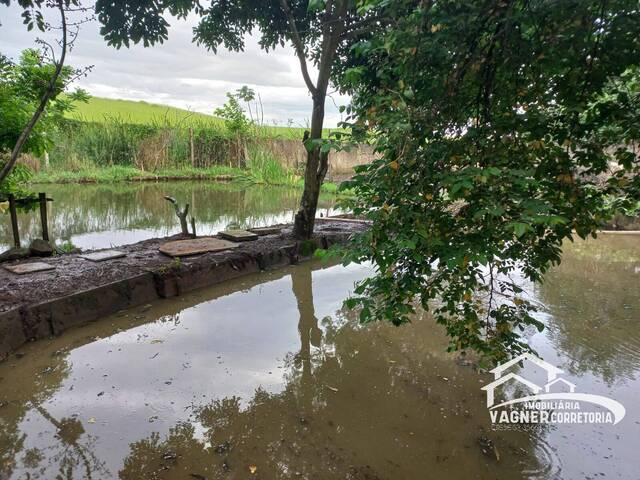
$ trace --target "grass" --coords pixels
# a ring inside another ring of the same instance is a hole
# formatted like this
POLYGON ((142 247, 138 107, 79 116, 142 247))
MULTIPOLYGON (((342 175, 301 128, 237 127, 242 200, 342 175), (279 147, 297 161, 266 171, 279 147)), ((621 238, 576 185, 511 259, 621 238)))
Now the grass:
POLYGON ((84 121, 95 122, 102 122, 107 118, 118 118, 126 123, 141 124, 149 124, 158 120, 162 120, 172 124, 184 123, 189 122, 207 123, 215 127, 223 127, 223 120, 203 113, 187 111, 179 108, 145 102, 95 97, 91 97, 87 103, 77 102, 73 111, 67 113, 68 118, 84 121))
POLYGON ((278 185, 297 186, 298 178, 293 171, 288 170, 283 167, 278 160, 269 153, 263 150, 254 148, 250 151, 246 169, 242 171, 239 180, 245 183, 251 184, 270 185, 278 185))
MULTIPOLYGON (((65 115, 70 119, 87 122, 103 123, 115 120, 126 123, 141 125, 155 125, 206 128, 213 128, 219 130, 225 129, 223 120, 215 116, 174 107, 140 101, 91 97, 87 103, 77 102, 74 110, 65 115)), ((270 125, 255 126, 255 136, 271 138, 288 138, 301 139, 307 127, 290 127, 270 125)), ((336 129, 325 129, 325 136, 336 129)))
MULTIPOLYGON (((35 183, 109 183, 144 180, 183 179, 235 180, 244 184, 279 185, 303 188, 303 179, 293 171, 289 170, 265 148, 263 144, 271 144, 271 138, 302 139, 303 129, 271 126, 253 126, 246 139, 240 139, 228 132, 224 121, 211 115, 140 101, 121 100, 93 97, 86 103, 77 103, 75 110, 67 114, 69 118, 60 122, 59 127, 52 132, 53 147, 49 153, 49 167, 37 173, 31 181, 35 183), (246 168, 238 168, 243 162, 243 151, 250 150, 246 168), (193 164, 201 167, 191 167, 193 151, 193 164)), ((328 182, 323 187, 323 193, 337 193, 337 186, 328 182)))
POLYGON ((91 167, 81 168, 75 171, 65 170, 55 171, 51 170, 38 172, 31 178, 31 183, 113 183, 127 181, 175 179, 236 179, 242 171, 234 167, 220 166, 215 166, 207 168, 197 168, 189 167, 160 169, 152 173, 143 171, 134 167, 117 165, 106 167, 91 167))
MULTIPOLYGON (((60 171, 44 170, 37 173, 31 178, 30 183, 36 184, 67 183, 109 183, 163 180, 198 180, 231 181, 249 185, 287 186, 303 189, 304 184, 303 179, 296 176, 293 172, 284 170, 275 160, 267 159, 255 160, 247 169, 224 166, 215 166, 206 168, 180 167, 160 169, 154 172, 145 172, 134 167, 124 166, 94 167, 87 167, 74 171, 64 170, 60 171)), ((329 194, 338 194, 338 185, 326 181, 322 186, 322 192, 329 194)), ((342 196, 349 192, 340 192, 342 196)))

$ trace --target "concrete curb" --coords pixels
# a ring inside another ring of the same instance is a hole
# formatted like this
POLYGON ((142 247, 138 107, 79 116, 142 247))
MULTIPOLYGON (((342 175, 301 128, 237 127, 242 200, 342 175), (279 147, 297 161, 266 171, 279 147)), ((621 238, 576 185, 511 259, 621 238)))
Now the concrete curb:
POLYGON ((144 305, 157 299, 178 296, 191 291, 261 271, 281 268, 311 258, 316 248, 327 248, 332 244, 345 244, 350 236, 349 232, 333 232, 326 234, 320 234, 312 240, 300 242, 290 240, 274 245, 271 249, 254 254, 230 251, 228 258, 221 261, 213 261, 209 256, 191 257, 189 263, 175 263, 99 286, 31 305, 24 306, 0 313, 0 361, 4 360, 14 351, 26 342, 59 335, 70 328, 86 324, 123 309, 144 305))

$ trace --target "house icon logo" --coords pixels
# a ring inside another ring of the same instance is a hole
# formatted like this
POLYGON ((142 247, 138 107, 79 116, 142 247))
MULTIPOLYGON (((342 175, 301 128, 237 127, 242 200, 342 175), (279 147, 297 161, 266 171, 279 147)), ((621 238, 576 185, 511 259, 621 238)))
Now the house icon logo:
MULTIPOLYGON (((494 389, 510 380, 514 380, 526 386, 536 394, 540 393, 541 387, 525 379, 519 375, 513 373, 503 374, 515 365, 528 361, 546 371, 547 379, 547 383, 544 387, 545 392, 549 392, 549 387, 559 381, 570 383, 557 377, 564 371, 544 361, 531 353, 525 353, 509 361, 498 366, 489 372, 494 374, 495 380, 481 389, 487 391, 487 408, 494 406, 494 389)), ((571 383, 574 392, 575 385, 571 383)))
POLYGON ((607 397, 592 394, 576 392, 576 384, 560 376, 565 371, 528 352, 500 365, 490 371, 494 376, 494 380, 480 389, 486 392, 486 403, 493 423, 529 424, 534 423, 604 423, 618 424, 625 415, 626 410, 620 403, 607 397), (509 382, 521 385, 528 394, 522 397, 507 400, 496 404, 496 389, 509 382), (543 370, 546 376, 546 384, 539 385, 529 380, 522 375, 511 370, 517 365, 528 363, 543 370))

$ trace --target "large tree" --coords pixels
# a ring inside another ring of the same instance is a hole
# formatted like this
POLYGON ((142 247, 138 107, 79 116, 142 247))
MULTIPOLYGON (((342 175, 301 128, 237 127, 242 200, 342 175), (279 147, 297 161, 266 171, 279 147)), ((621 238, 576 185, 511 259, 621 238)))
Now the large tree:
POLYGON ((295 217, 294 234, 300 238, 308 238, 312 235, 320 188, 327 172, 330 142, 322 142, 327 93, 338 53, 353 38, 364 34, 381 20, 366 9, 357 9, 355 0, 215 0, 207 7, 201 7, 198 2, 190 0, 128 0, 119 2, 97 0, 96 10, 103 25, 102 32, 109 44, 119 47, 139 42, 149 45, 167 40, 169 24, 163 15, 168 14, 183 17, 193 10, 201 16, 199 24, 194 28, 194 41, 214 51, 223 46, 234 51, 244 50, 246 36, 252 33, 260 33, 260 44, 266 51, 288 44, 294 48, 303 78, 313 102, 309 135, 304 140, 308 152, 305 170, 305 183, 299 210, 295 217), (317 67, 318 75, 312 79, 309 66, 311 62, 317 67))
POLYGON ((640 114, 640 11, 637 0, 494 0, 472 1, 365 0, 363 8, 382 9, 392 25, 353 47, 353 55, 346 59, 341 85, 354 96, 351 111, 353 127, 373 142, 381 157, 362 169, 350 185, 357 192, 356 212, 373 219, 373 226, 354 245, 347 259, 374 262, 376 274, 359 285, 350 304, 362 306, 362 320, 386 319, 396 324, 408 322, 417 304, 430 311, 451 337, 451 349, 472 349, 497 360, 529 348, 521 335, 529 326, 544 327, 534 313, 536 306, 522 289, 524 281, 541 281, 548 268, 561 260, 562 242, 596 235, 612 204, 637 201, 640 189, 640 164, 638 153, 640 114))

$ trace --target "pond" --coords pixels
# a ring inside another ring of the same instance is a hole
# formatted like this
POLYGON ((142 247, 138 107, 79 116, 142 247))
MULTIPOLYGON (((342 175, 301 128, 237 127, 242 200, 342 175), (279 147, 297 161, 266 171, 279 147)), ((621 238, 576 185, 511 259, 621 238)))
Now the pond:
MULTIPOLYGON (((71 241, 76 247, 84 249, 96 249, 133 243, 150 238, 167 236, 180 232, 179 222, 171 204, 163 199, 164 195, 170 195, 177 199, 181 206, 190 203, 190 211, 196 219, 196 227, 199 235, 211 235, 232 226, 244 228, 291 222, 299 204, 301 190, 283 187, 265 186, 243 186, 236 183, 221 183, 201 181, 176 181, 172 182, 85 185, 69 184, 32 186, 33 191, 43 191, 54 200, 49 206, 49 225, 50 235, 58 244, 71 241)), ((42 236, 38 212, 19 214, 19 226, 24 245, 28 245, 28 240, 42 236)), ((13 244, 8 213, 0 213, 0 253, 13 244)), ((330 195, 322 195, 319 204, 319 214, 327 215, 335 213, 336 198, 330 195)))
POLYGON ((541 357, 564 371, 564 376, 585 392, 608 396, 626 406, 626 417, 617 425, 559 425, 537 430, 492 430, 483 387, 493 376, 473 368, 468 360, 445 352, 446 342, 440 327, 425 313, 403 328, 382 324, 358 325, 355 313, 342 309, 342 301, 369 270, 366 266, 332 266, 314 262, 244 278, 185 296, 122 312, 56 338, 29 344, 0 366, 0 478, 186 479, 251 478, 276 479, 416 479, 420 478, 475 479, 553 479, 638 478, 637 448, 640 443, 640 328, 640 236, 603 235, 598 240, 567 245, 562 265, 550 272, 544 285, 527 287, 530 295, 543 305, 544 332, 526 333, 541 357))

